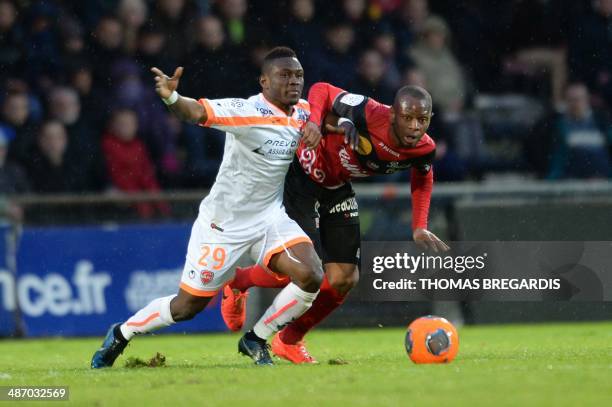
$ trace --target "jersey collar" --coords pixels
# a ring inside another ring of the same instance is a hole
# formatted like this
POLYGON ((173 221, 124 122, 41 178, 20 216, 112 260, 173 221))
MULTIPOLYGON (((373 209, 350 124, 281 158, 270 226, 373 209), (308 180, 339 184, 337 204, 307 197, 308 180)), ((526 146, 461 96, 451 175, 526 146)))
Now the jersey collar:
POLYGON ((292 109, 290 114, 288 115, 281 109, 278 107, 273 103, 266 98, 263 93, 260 93, 260 96, 265 103, 275 112, 275 114, 281 115, 285 117, 292 117, 295 111, 295 106, 292 106, 292 109))

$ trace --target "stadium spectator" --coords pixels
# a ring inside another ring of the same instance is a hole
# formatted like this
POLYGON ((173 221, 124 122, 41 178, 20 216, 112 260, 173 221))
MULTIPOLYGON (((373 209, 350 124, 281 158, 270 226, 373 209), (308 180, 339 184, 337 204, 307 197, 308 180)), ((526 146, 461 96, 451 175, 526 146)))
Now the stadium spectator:
MULTIPOLYGON (((121 109, 113 112, 102 141, 102 148, 110 178, 112 183, 118 190, 126 192, 153 191, 160 191, 160 186, 155 175, 155 169, 145 145, 137 136, 139 127, 138 116, 134 111, 127 109, 121 109)), ((163 202, 153 203, 143 202, 135 205, 140 217, 146 219, 152 217, 157 211, 167 216, 170 212, 169 206, 163 202)))
MULTIPOLYGON (((286 38, 288 45, 296 50, 298 57, 302 63, 306 72, 310 72, 318 62, 312 58, 318 52, 323 41, 321 34, 321 26, 316 17, 316 4, 314 0, 292 0, 289 7, 289 15, 281 30, 276 35, 286 38)), ((305 77, 306 83, 314 83, 314 78, 305 77)))
POLYGON ((369 49, 362 53, 359 63, 357 76, 351 86, 351 92, 366 95, 384 104, 391 105, 396 92, 386 84, 384 80, 386 69, 382 56, 377 50, 369 49))
POLYGON ((314 57, 314 72, 311 74, 313 79, 320 80, 333 83, 340 87, 349 87, 355 75, 356 57, 354 51, 355 32, 349 21, 345 20, 336 21, 329 20, 325 29, 325 41, 324 48, 317 53, 314 57))
POLYGON ((123 59, 115 64, 112 68, 110 74, 114 85, 112 94, 115 108, 128 108, 137 113, 139 125, 139 133, 146 145, 154 163, 163 179, 172 178, 180 172, 180 163, 176 154, 176 147, 178 134, 175 128, 171 127, 169 118, 163 106, 157 99, 154 90, 149 87, 144 86, 140 74, 140 69, 135 62, 129 59, 123 59))
POLYGON ((78 93, 81 100, 90 97, 93 86, 93 79, 91 67, 88 64, 84 63, 77 66, 72 67, 69 73, 70 73, 68 82, 78 93))
POLYGON ((180 61, 191 44, 192 34, 192 28, 199 15, 193 3, 186 0, 157 0, 152 15, 152 24, 163 31, 166 39, 164 54, 170 59, 174 61, 180 61))
POLYGON ((26 17, 26 21, 28 21, 27 34, 28 47, 26 49, 26 54, 27 62, 24 66, 27 77, 31 84, 33 89, 48 89, 61 72, 61 57, 58 25, 59 9, 53 2, 34 2, 27 10, 26 17))
POLYGON ((612 125, 608 115, 593 109, 589 101, 589 91, 583 83, 575 83, 568 86, 565 97, 567 107, 565 112, 554 116, 552 124, 548 127, 552 132, 552 138, 550 146, 551 159, 547 179, 571 178, 606 178, 612 175, 612 168, 610 155, 612 144, 612 125))
POLYGON ((27 169, 33 192, 41 193, 63 193, 84 191, 88 189, 88 175, 80 167, 79 163, 68 159, 67 155, 68 145, 68 136, 65 128, 58 120, 50 120, 43 123, 39 130, 36 143, 36 149, 28 161, 27 169))
MULTIPOLYGON (((477 84, 478 89, 483 92, 493 92, 512 91, 500 80, 501 60, 506 46, 504 33, 513 34, 510 30, 512 11, 517 2, 500 0, 492 1, 470 0, 459 1, 449 0, 439 0, 435 2, 437 12, 449 23, 453 36, 452 46, 455 53, 470 79, 477 84)), ((538 24, 528 23, 532 25, 538 24)))
POLYGON ((24 193, 29 191, 29 183, 25 172, 19 164, 7 160, 8 147, 10 140, 10 135, 4 129, 0 127, 0 195, 11 195, 24 193))
MULTIPOLYGON (((249 14, 247 0, 222 0, 217 2, 215 8, 224 25, 226 36, 226 45, 232 53, 232 66, 242 70, 240 77, 245 78, 239 90, 235 95, 240 96, 260 92, 258 81, 253 79, 259 78, 260 73, 261 59, 271 48, 270 32, 262 14, 249 14)), ((225 92, 231 91, 231 88, 226 88, 225 92)), ((267 5, 264 10, 270 10, 267 5)))
POLYGON ((86 45, 84 35, 84 29, 79 21, 70 16, 62 17, 62 23, 60 27, 61 49, 61 60, 60 64, 62 68, 60 75, 55 79, 63 81, 68 79, 64 76, 77 66, 81 65, 87 60, 86 51, 86 45))
POLYGON ((102 16, 108 16, 116 13, 117 1, 115 0, 87 0, 86 2, 76 1, 66 1, 62 3, 66 7, 70 7, 70 9, 83 23, 87 30, 93 30, 98 22, 99 22, 102 16))
POLYGON ((75 89, 64 86, 59 86, 51 89, 49 93, 47 110, 50 118, 60 121, 66 127, 71 139, 74 139, 75 143, 82 143, 86 146, 90 146, 96 139, 94 132, 88 119, 86 118, 87 112, 83 112, 81 106, 78 93, 75 89))
POLYGON ((24 56, 26 49, 23 45, 25 40, 25 36, 22 28, 18 20, 17 10, 12 1, 6 0, 0 1, 0 66, 5 73, 4 75, 18 75, 23 72, 24 56))
POLYGON ((88 60, 93 68, 94 80, 97 85, 104 88, 109 88, 111 85, 109 74, 111 66, 118 60, 124 56, 123 48, 123 29, 121 24, 116 18, 109 16, 105 16, 100 19, 96 26, 95 30, 92 34, 92 40, 89 45, 87 55, 88 60))
POLYGON ((595 0, 593 4, 594 12, 586 15, 574 25, 569 42, 569 55, 570 75, 572 79, 586 83, 593 94, 606 102, 608 108, 612 108, 612 0, 595 0))
POLYGON ((259 84, 259 79, 261 75, 261 67, 263 63, 263 60, 266 55, 272 48, 270 40, 266 38, 262 38, 259 40, 252 43, 247 54, 248 58, 242 65, 242 76, 249 79, 248 83, 241 85, 244 89, 240 91, 240 95, 244 94, 244 90, 249 94, 258 92, 262 88, 258 88, 259 84))
MULTIPOLYGON (((185 83, 186 94, 191 96, 202 95, 212 98, 219 98, 227 94, 229 88, 233 94, 240 94, 242 83, 234 79, 241 76, 241 72, 234 62, 234 54, 226 45, 226 37, 221 20, 213 15, 200 17, 197 24, 196 39, 196 46, 188 55, 183 65, 188 69, 197 73, 184 79, 185 83)), ((187 124, 180 124, 182 131, 181 136, 186 148, 186 167, 185 174, 187 185, 199 188, 210 187, 214 181, 222 158, 225 137, 224 133, 216 129, 191 126, 187 124)))
POLYGON ((48 110, 50 118, 58 121, 64 125, 68 136, 68 148, 66 154, 69 162, 78 162, 82 171, 90 175, 90 180, 85 187, 100 191, 107 187, 107 178, 100 147, 99 136, 92 122, 83 111, 76 90, 68 87, 56 87, 51 90, 48 100, 48 110))
POLYGON ((224 147, 225 139, 225 133, 218 130, 205 128, 200 129, 193 126, 181 125, 182 132, 181 136, 185 147, 186 158, 184 174, 186 186, 194 188, 206 188, 211 187, 215 180, 220 165, 224 147))
POLYGON ((105 96, 105 90, 96 87, 93 78, 93 73, 92 68, 85 62, 73 66, 67 70, 68 78, 68 85, 77 91, 81 106, 81 111, 88 117, 88 121, 94 130, 102 128, 108 103, 105 96))
POLYGON ((0 125, 9 135, 10 142, 9 149, 9 158, 23 165, 28 161, 28 156, 32 153, 35 143, 35 127, 29 118, 30 114, 30 101, 28 95, 24 92, 14 92, 7 95, 2 106, 2 115, 0 125))
POLYGON ((248 5, 246 0, 222 0, 217 3, 217 10, 224 23, 229 45, 237 47, 243 47, 246 45, 248 37, 254 33, 248 31, 255 29, 247 22, 247 13, 248 5))
POLYGON ((406 0, 370 0, 369 9, 369 13, 374 16, 381 15, 390 15, 398 11, 398 10, 406 0))
POLYGON ((144 0, 120 0, 120 1, 117 7, 117 15, 124 28, 124 38, 123 42, 125 51, 129 54, 133 54, 135 52, 138 45, 139 37, 139 32, 141 28, 147 20, 148 10, 147 6, 144 0))
POLYGON ((340 9, 341 18, 347 19, 353 27, 355 34, 355 43, 360 44, 366 44, 370 43, 377 27, 376 22, 370 19, 368 11, 368 4, 367 0, 342 0, 340 3, 340 9))
POLYGON ((531 80, 536 91, 541 94, 546 90, 545 99, 550 95, 550 101, 546 101, 553 106, 560 107, 563 101, 563 91, 566 85, 567 78, 566 43, 567 25, 564 24, 562 13, 572 8, 568 7, 559 7, 559 2, 535 2, 528 0, 520 0, 515 2, 514 6, 509 14, 512 16, 507 34, 506 46, 511 52, 504 60, 504 73, 517 73, 522 74, 531 80), (542 71, 546 74, 549 84, 548 89, 542 87, 542 71), (540 22, 537 24, 530 24, 534 20, 540 22))
POLYGON ((430 15, 428 0, 404 0, 400 10, 391 17, 391 22, 398 47, 400 58, 410 60, 409 52, 411 47, 417 42, 419 33, 421 32, 425 21, 430 15))
POLYGON ((198 21, 195 39, 195 46, 184 60, 183 67, 195 71, 186 84, 186 88, 189 95, 205 95, 212 98, 218 98, 229 93, 238 95, 243 84, 235 79, 241 75, 240 67, 236 65, 235 60, 240 57, 226 46, 226 37, 221 20, 214 15, 202 16, 198 21))
POLYGON ((138 40, 135 58, 141 70, 141 77, 147 73, 152 66, 163 67, 169 69, 178 63, 165 52, 166 46, 166 35, 162 29, 152 24, 146 24, 139 30, 138 40))
POLYGON ((466 84, 461 67, 448 46, 450 32, 446 23, 440 17, 431 16, 423 24, 419 42, 413 47, 410 54, 416 65, 423 73, 432 96, 440 108, 445 112, 453 112, 461 110, 464 105, 466 94, 466 84))
POLYGON ((407 65, 407 60, 399 58, 396 47, 396 39, 389 27, 385 25, 382 25, 373 36, 372 43, 373 48, 378 51, 383 59, 383 62, 385 66, 385 74, 383 78, 385 85, 393 89, 400 87, 401 75, 401 68, 407 65))

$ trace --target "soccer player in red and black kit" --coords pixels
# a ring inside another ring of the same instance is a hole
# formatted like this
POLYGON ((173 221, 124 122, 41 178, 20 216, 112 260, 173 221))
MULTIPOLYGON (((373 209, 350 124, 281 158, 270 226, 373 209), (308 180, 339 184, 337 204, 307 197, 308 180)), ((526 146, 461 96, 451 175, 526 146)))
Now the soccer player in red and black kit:
MULTIPOLYGON (((301 144, 285 179, 284 204, 288 215, 297 222, 312 240, 325 268, 325 276, 318 296, 309 310, 278 333, 272 341, 272 351, 278 356, 296 363, 317 363, 305 347, 303 339, 306 333, 342 304, 350 290, 357 284, 360 240, 360 231, 358 207, 350 181, 354 179, 411 169, 412 215, 413 238, 416 243, 437 252, 448 250, 448 246, 426 228, 433 182, 432 162, 435 154, 435 142, 426 134, 432 115, 432 98, 425 89, 415 86, 402 87, 396 94, 393 106, 388 106, 362 95, 353 94, 326 83, 317 83, 311 87, 308 99, 312 110, 304 135, 320 132, 322 128, 328 131, 314 151, 301 144)), ((235 279, 223 289, 222 316, 230 329, 236 331, 244 324, 247 289, 253 286, 268 287, 284 287, 289 281, 264 270, 260 265, 237 270, 235 279)))

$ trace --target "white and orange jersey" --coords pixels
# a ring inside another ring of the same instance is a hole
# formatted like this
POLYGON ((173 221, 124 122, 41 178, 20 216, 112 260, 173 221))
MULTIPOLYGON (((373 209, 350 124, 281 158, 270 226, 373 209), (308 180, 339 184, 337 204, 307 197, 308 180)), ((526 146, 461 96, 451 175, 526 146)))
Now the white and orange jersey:
POLYGON ((246 99, 200 99, 199 103, 205 108, 208 118, 206 122, 199 125, 215 128, 226 132, 226 138, 223 159, 214 184, 209 194, 201 203, 199 219, 218 228, 226 233, 238 236, 265 228, 279 211, 285 211, 282 203, 284 178, 298 146, 302 130, 310 114, 309 103, 301 99, 289 116, 271 103, 261 93, 246 99))

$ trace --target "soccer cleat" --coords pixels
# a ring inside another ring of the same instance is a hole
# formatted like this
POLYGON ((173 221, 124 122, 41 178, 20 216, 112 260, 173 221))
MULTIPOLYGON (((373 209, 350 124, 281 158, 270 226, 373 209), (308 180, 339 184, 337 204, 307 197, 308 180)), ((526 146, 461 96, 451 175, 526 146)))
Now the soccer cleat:
POLYGON ((295 364, 318 364, 318 362, 315 358, 311 356, 306 348, 304 340, 294 344, 287 344, 282 341, 278 333, 273 337, 271 348, 274 354, 279 357, 287 360, 295 364))
POLYGON ((253 359, 256 365, 274 365, 273 361, 270 355, 268 350, 269 346, 266 342, 248 339, 245 333, 240 340, 238 346, 238 352, 253 359))
POLYGON ((122 341, 115 337, 114 332, 115 327, 119 326, 120 322, 112 325, 108 331, 100 349, 95 352, 91 361, 91 368, 96 369, 108 367, 111 367, 118 356, 123 352, 129 341, 122 341))
POLYGON ((246 316, 246 304, 248 296, 248 291, 242 292, 236 289, 231 289, 229 284, 224 287, 223 291, 221 307, 221 313, 226 326, 232 331, 237 332, 243 327, 246 316))

